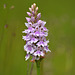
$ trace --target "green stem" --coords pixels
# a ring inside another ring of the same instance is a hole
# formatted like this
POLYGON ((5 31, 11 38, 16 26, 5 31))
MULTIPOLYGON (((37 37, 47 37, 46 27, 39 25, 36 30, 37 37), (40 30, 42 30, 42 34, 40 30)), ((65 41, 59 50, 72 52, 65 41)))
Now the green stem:
POLYGON ((37 73, 37 75, 40 75, 40 60, 36 61, 37 73))
POLYGON ((40 64, 40 68, 41 70, 40 74, 43 75, 43 61, 44 63, 43 59, 40 64))

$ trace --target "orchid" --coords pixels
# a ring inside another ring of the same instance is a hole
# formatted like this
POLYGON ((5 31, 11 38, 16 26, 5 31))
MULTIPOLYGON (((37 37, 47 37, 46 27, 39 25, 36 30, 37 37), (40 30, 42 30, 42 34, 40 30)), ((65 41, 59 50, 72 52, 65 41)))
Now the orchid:
POLYGON ((25 24, 28 29, 26 29, 22 32, 26 34, 27 35, 22 37, 22 39, 24 39, 25 42, 26 40, 26 45, 24 45, 24 51, 26 51, 27 55, 26 54, 25 58, 27 61, 31 55, 32 57, 32 61, 31 59, 32 63, 34 60, 39 60, 44 57, 46 56, 44 55, 48 52, 51 52, 48 47, 49 40, 46 40, 46 38, 48 35, 48 30, 45 26, 46 22, 41 20, 40 21, 41 15, 42 14, 37 12, 38 10, 38 6, 37 8, 35 2, 32 6, 31 4, 31 8, 29 8, 30 12, 27 12, 27 13, 29 17, 26 17, 27 23, 25 23, 25 24))

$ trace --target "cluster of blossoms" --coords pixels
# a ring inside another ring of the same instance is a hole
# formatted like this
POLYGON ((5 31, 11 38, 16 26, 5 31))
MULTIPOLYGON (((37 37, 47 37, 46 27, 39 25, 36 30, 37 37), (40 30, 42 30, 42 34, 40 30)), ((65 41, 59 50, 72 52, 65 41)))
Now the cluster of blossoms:
POLYGON ((48 48, 48 46, 49 40, 46 40, 46 38, 48 35, 48 30, 45 26, 46 22, 45 22, 41 20, 40 21, 41 15, 41 13, 37 13, 38 9, 38 6, 37 8, 35 2, 32 6, 31 4, 31 8, 29 8, 30 12, 27 12, 28 16, 30 16, 30 18, 26 17, 26 19, 28 23, 25 23, 25 24, 28 29, 27 29, 24 31, 22 32, 27 34, 25 35, 27 36, 23 36, 23 38, 26 42, 26 45, 24 45, 24 50, 26 51, 27 55, 25 56, 26 60, 28 60, 31 54, 32 58, 33 57, 31 61, 33 62, 34 60, 38 60, 42 58, 44 58, 45 55, 48 51, 51 52, 48 48))

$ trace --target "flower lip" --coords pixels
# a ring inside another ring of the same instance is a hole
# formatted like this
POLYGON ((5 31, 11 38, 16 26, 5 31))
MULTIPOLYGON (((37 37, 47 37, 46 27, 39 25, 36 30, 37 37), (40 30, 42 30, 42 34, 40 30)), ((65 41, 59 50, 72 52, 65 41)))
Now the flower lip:
POLYGON ((30 56, 30 54, 28 54, 25 56, 26 60, 28 60, 30 56))
POLYGON ((44 50, 47 52, 45 53, 50 52, 52 51, 48 49, 48 46, 46 46, 45 45, 44 50))
POLYGON ((30 40, 30 36, 28 35, 24 36, 23 36, 22 40, 23 39, 27 41, 30 40))
POLYGON ((31 38, 31 43, 35 43, 39 40, 38 39, 34 38, 31 38))
POLYGON ((41 54, 41 52, 39 51, 37 51, 35 52, 34 53, 35 56, 40 56, 41 54))
POLYGON ((34 34, 35 36, 39 36, 40 34, 39 30, 38 32, 37 30, 34 34))
POLYGON ((23 32, 23 33, 27 33, 34 32, 36 30, 34 28, 30 27, 24 31, 23 32))
POLYGON ((39 25, 43 26, 47 23, 41 20, 39 20, 38 23, 39 25))
POLYGON ((39 41, 36 45, 38 45, 38 47, 41 46, 45 47, 44 46, 44 42, 43 41, 39 41))
POLYGON ((34 50, 31 45, 28 45, 26 50, 28 55, 28 53, 32 54, 34 51, 34 50))
POLYGON ((26 23, 25 22, 26 27, 32 27, 32 23, 30 22, 26 23))

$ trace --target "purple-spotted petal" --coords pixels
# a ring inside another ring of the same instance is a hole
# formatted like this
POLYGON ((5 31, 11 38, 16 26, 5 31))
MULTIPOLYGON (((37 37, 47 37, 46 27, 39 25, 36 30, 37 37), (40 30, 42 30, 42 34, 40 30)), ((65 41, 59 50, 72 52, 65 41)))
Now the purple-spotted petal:
POLYGON ((29 24, 27 23, 25 23, 26 27, 29 27, 29 24))
POLYGON ((34 52, 34 56, 40 56, 41 54, 42 53, 38 50, 39 51, 34 52))
POLYGON ((23 39, 27 41, 31 39, 30 38, 29 35, 25 35, 27 36, 23 36, 22 40, 23 39))
POLYGON ((36 44, 39 46, 43 46, 44 48, 44 43, 45 42, 41 41, 36 44))
POLYGON ((30 27, 24 31, 23 32, 23 33, 27 33, 34 32, 36 30, 34 28, 30 27))
POLYGON ((30 22, 24 24, 29 28, 30 27, 32 27, 32 23, 30 22))
POLYGON ((27 41, 27 45, 32 45, 31 41, 27 41))
POLYGON ((41 29, 42 27, 43 31, 48 31, 48 29, 47 28, 42 26, 41 29))
POLYGON ((26 60, 28 60, 30 56, 30 54, 27 54, 25 57, 26 60))
POLYGON ((43 26, 47 23, 41 20, 39 20, 38 23, 39 25, 43 26))
POLYGON ((49 30, 45 27, 43 27, 44 31, 48 31, 49 30))
POLYGON ((38 32, 37 30, 34 35, 37 36, 41 35, 40 34, 39 30, 38 32))
POLYGON ((48 41, 45 41, 44 44, 46 47, 49 42, 49 39, 48 41))
POLYGON ((45 32, 40 32, 40 37, 41 37, 45 36, 45 32))
POLYGON ((35 43, 39 40, 38 39, 34 38, 31 38, 31 43, 35 43))
POLYGON ((45 46, 44 49, 46 52, 51 52, 51 50, 49 50, 48 46, 45 46))
POLYGON ((29 32, 34 32, 36 30, 34 28, 30 27, 27 29, 31 31, 29 32))
POLYGON ((27 30, 23 31, 23 33, 30 33, 30 30, 29 29, 25 29, 27 30))
POLYGON ((28 44, 24 45, 24 51, 28 50, 27 49, 27 45, 28 44))
POLYGON ((33 35, 35 36, 35 33, 33 32, 28 35, 34 36, 33 35))
POLYGON ((28 53, 32 54, 34 51, 34 50, 31 45, 28 45, 26 49, 27 53, 28 55, 28 53))

